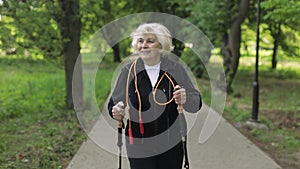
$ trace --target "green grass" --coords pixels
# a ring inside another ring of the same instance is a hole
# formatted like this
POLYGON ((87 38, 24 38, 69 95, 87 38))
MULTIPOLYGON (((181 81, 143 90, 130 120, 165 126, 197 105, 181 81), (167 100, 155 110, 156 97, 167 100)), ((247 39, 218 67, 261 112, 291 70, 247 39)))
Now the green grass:
MULTIPOLYGON (((0 131, 1 135, 0 140, 0 168, 7 169, 39 168, 48 169, 52 169, 65 168, 78 149, 82 142, 86 139, 86 135, 83 131, 81 126, 78 124, 76 115, 74 111, 65 108, 65 88, 64 69, 60 66, 55 65, 42 60, 29 60, 0 58, 0 74, 1 78, 0 85, 0 131)), ((97 72, 96 87, 96 93, 100 96, 96 98, 99 105, 103 104, 108 94, 108 87, 110 87, 110 77, 113 73, 111 69, 101 69, 97 72)), ((101 65, 113 68, 113 64, 108 65, 101 65)))
POLYGON ((43 61, 22 60, 8 59, 0 59, 1 68, 0 77, 1 75, 0 88, 1 92, 0 101, 1 112, 0 117, 0 130, 1 134, 0 149, 0 168, 62 168, 66 163, 65 159, 70 159, 75 154, 78 147, 78 143, 82 141, 84 136, 80 134, 82 132, 76 121, 76 117, 72 111, 65 109, 63 104, 65 90, 64 83, 64 75, 63 70, 56 67, 43 61))

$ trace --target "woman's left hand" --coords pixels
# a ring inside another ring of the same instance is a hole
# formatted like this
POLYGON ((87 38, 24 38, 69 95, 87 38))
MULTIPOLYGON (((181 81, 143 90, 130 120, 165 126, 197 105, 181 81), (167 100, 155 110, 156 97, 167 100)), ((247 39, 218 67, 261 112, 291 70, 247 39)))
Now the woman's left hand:
POLYGON ((175 91, 173 93, 173 97, 175 101, 175 103, 179 105, 179 104, 182 105, 186 103, 186 91, 183 87, 182 89, 179 85, 176 85, 174 89, 175 91))

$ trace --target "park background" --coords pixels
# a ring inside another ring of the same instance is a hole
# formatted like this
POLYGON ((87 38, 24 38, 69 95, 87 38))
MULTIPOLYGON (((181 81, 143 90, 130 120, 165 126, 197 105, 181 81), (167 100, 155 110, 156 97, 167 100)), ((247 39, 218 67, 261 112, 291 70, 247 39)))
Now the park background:
MULTIPOLYGON (((162 1, 156 0, 136 2, 137 1, 97 0, 0 0, 0 7, 0 156, 0 168, 65 168, 87 137, 79 123, 73 110, 72 89, 72 75, 75 62, 82 48, 93 34, 102 27, 112 21, 121 17, 141 12, 159 12, 174 15, 187 20, 202 30, 215 47, 207 61, 213 63, 218 58, 222 59, 226 76, 227 99, 223 117, 285 169, 295 169, 300 167, 300 49, 299 45, 300 35, 300 0, 260 0, 261 7, 259 31, 260 35, 259 60, 259 113, 258 120, 267 127, 262 128, 250 127, 245 123, 251 118, 253 98, 253 84, 255 73, 256 49, 257 12, 258 0, 216 0, 212 1, 204 0, 170 0, 162 1)), ((118 64, 130 54, 130 38, 113 45, 111 50, 105 57, 97 72, 98 76, 95 80, 97 103, 102 106, 109 93, 111 79, 118 64)), ((190 67, 195 75, 205 103, 209 105, 211 91, 209 78, 202 63, 188 46, 175 39, 176 50, 174 52, 184 60, 190 67)))

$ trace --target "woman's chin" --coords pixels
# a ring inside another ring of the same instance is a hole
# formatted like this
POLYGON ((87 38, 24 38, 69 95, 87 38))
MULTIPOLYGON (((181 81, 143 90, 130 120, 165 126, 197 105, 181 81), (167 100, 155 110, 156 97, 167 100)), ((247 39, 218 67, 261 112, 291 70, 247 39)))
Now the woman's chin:
POLYGON ((147 53, 143 52, 145 53, 140 53, 139 56, 143 59, 151 59, 152 57, 151 53, 147 53))

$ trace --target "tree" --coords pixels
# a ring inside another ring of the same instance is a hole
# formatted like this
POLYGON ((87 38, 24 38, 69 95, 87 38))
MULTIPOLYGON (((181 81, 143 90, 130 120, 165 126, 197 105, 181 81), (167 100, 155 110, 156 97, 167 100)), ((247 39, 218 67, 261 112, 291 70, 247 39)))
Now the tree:
POLYGON ((230 92, 233 90, 231 86, 235 76, 238 67, 240 55, 241 31, 241 26, 245 19, 247 15, 247 11, 249 4, 249 0, 233 0, 235 1, 227 0, 220 0, 212 1, 204 0, 195 2, 196 3, 192 8, 192 12, 196 18, 191 18, 192 22, 196 24, 199 28, 203 30, 208 37, 216 46, 221 48, 221 53, 223 57, 223 63, 225 70, 227 86, 227 90, 230 92))
POLYGON ((278 49, 280 46, 287 55, 299 56, 296 50, 299 50, 299 46, 296 41, 296 34, 299 33, 300 21, 299 13, 300 9, 300 1, 296 1, 290 0, 286 1, 274 0, 264 0, 261 4, 264 14, 262 20, 262 22, 267 24, 270 31, 270 33, 274 40, 273 43, 272 66, 273 70, 276 68, 277 60, 276 58, 278 49), (283 31, 283 27, 289 28, 283 31), (288 41, 294 41, 291 43, 288 41))
MULTIPOLYGON (((79 0, 68 0, 48 1, 26 0, 19 1, 9 0, 3 0, 3 4, 1 6, 1 13, 9 22, 10 26, 2 25, 0 28, 5 30, 12 35, 13 42, 7 39, 8 36, 1 36, 1 42, 4 43, 9 42, 8 47, 13 46, 17 47, 17 50, 26 50, 34 52, 38 51, 40 53, 47 59, 59 58, 63 54, 66 80, 66 104, 69 109, 74 107, 72 91, 73 87, 77 89, 76 101, 81 104, 82 100, 82 85, 79 80, 75 87, 72 84, 74 67, 80 52, 80 41, 81 21, 79 7, 79 0)), ((81 75, 79 71, 77 76, 80 80, 81 75)))
POLYGON ((249 1, 247 0, 241 0, 238 8, 238 12, 232 19, 231 25, 230 27, 230 31, 228 35, 224 35, 224 45, 221 50, 221 52, 224 58, 224 63, 226 79, 228 83, 227 84, 227 90, 228 92, 232 92, 232 88, 231 86, 236 73, 238 68, 240 55, 241 37, 241 26, 245 19, 248 6, 249 6, 249 1))

